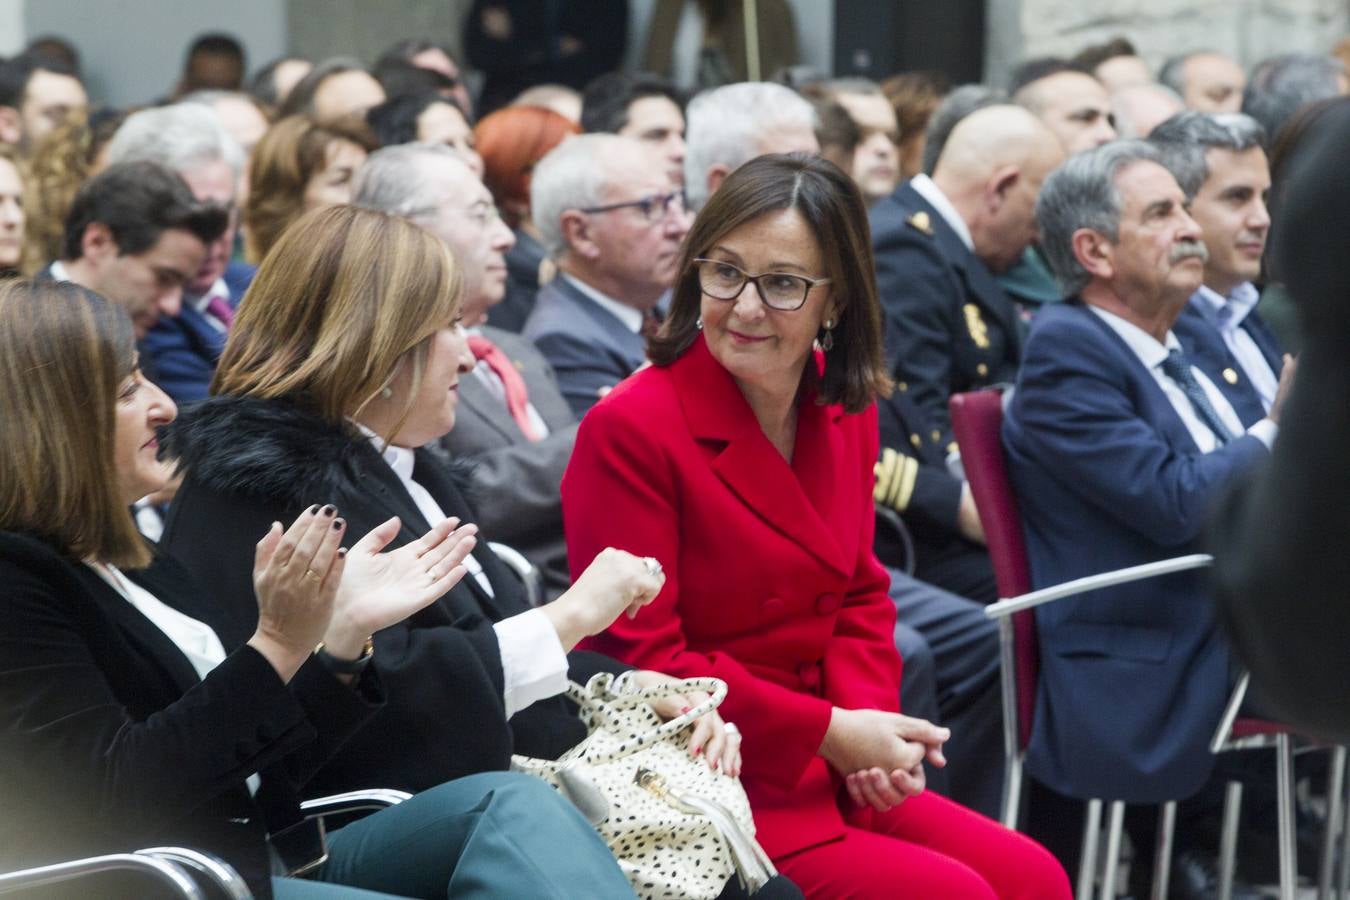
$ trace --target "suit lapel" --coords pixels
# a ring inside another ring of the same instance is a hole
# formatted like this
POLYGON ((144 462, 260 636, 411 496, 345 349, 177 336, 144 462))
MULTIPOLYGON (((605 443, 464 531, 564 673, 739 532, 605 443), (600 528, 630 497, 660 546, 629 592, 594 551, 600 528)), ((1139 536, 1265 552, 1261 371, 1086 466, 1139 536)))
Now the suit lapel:
POLYGON ((487 426, 494 430, 508 444, 516 443, 520 438, 520 429, 508 411, 505 402, 496 398, 476 373, 469 373, 460 380, 460 396, 465 412, 469 412, 476 416, 487 426))
MULTIPOLYGON (((87 569, 78 574, 83 579, 96 603, 104 613, 137 649, 161 668, 180 694, 189 690, 200 681, 195 669, 183 653, 164 632, 91 569, 87 569)), ((155 592, 153 587, 146 585, 146 589, 155 592)))
POLYGON ((631 369, 645 361, 645 342, 641 336, 633 332, 614 315, 586 295, 570 282, 566 276, 560 274, 555 280, 558 284, 559 290, 567 296, 597 325, 616 352, 629 361, 631 369))
POLYGON ((835 431, 830 420, 833 408, 821 407, 808 397, 801 402, 793 463, 790 467, 766 437, 730 374, 713 358, 701 336, 671 369, 691 432, 696 439, 725 445, 711 461, 711 468, 731 491, 772 527, 842 575, 851 572, 852 565, 827 524, 840 499, 832 488, 838 460, 835 431))
POLYGON ((1271 369, 1277 377, 1281 374, 1283 366, 1283 355, 1278 341, 1254 308, 1243 320, 1241 327, 1248 332, 1261 351, 1271 369))

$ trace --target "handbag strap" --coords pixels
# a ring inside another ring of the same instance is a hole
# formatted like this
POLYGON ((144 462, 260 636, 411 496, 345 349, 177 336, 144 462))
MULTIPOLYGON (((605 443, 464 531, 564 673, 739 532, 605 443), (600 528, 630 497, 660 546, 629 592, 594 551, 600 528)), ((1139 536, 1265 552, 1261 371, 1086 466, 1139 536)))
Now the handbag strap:
POLYGON ((591 764, 604 764, 630 755, 642 747, 659 743, 680 732, 698 718, 716 709, 727 696, 727 684, 720 679, 707 677, 678 680, 615 695, 608 690, 614 681, 608 673, 602 673, 592 678, 585 687, 570 681, 566 694, 582 708, 596 713, 613 729, 621 732, 633 726, 633 719, 622 712, 655 699, 693 692, 704 692, 708 697, 685 712, 654 728, 630 737, 611 750, 603 753, 585 753, 582 759, 591 764))

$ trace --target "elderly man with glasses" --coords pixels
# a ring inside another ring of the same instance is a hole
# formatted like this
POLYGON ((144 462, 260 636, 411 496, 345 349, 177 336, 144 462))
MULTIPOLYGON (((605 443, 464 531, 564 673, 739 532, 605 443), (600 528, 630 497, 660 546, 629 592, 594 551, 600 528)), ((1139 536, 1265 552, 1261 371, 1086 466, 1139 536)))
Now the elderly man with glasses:
POLYGON ((553 366, 563 393, 578 417, 646 360, 645 338, 658 324, 657 304, 675 280, 680 244, 691 223, 680 190, 651 149, 635 139, 604 134, 571 137, 544 157, 534 171, 531 186, 532 214, 546 247, 557 264, 559 274, 542 289, 523 331, 553 366))

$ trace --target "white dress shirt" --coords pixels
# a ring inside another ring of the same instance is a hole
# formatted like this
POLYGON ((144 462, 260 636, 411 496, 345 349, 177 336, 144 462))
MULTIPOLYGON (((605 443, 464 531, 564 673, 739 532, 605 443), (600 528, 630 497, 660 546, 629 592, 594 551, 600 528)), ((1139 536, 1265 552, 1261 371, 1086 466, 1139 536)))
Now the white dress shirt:
POLYGON ((1259 395, 1266 411, 1270 410, 1277 392, 1278 378, 1250 333, 1241 326, 1243 320, 1255 309, 1260 294, 1251 282, 1240 283, 1226 298, 1202 284, 1196 295, 1211 308, 1210 320, 1216 325, 1228 348, 1246 374, 1259 395))
MULTIPOLYGON (((1165 343, 1160 343, 1152 336, 1139 327, 1108 311, 1089 305, 1090 309, 1122 339, 1155 379, 1202 453, 1212 452, 1219 446, 1218 438, 1205 422, 1199 417, 1183 389, 1162 371, 1162 363, 1173 349, 1182 350, 1180 342, 1171 331, 1167 332, 1165 343)), ((1205 393, 1211 405, 1230 432, 1236 436, 1244 433, 1241 423, 1231 404, 1223 394, 1199 368, 1191 366, 1192 375, 1205 393)), ((1271 448, 1278 431, 1276 424, 1268 419, 1263 419, 1245 431, 1271 448)))
POLYGON ((968 249, 974 252, 973 238, 965 221, 941 190, 928 175, 921 173, 910 179, 910 186, 936 209, 943 219, 956 233, 968 249))
POLYGON ((644 320, 643 312, 631 306, 621 303, 566 273, 560 272, 558 276, 564 278, 572 285, 603 308, 615 316, 633 333, 640 333, 644 320))
MULTIPOLYGON (((505 710, 508 718, 537 701, 564 692, 568 685, 568 661, 556 631, 540 609, 531 609, 494 624, 503 670, 505 710)), ((439 523, 447 517, 430 493, 413 479, 414 451, 408 448, 384 445, 383 439, 358 423, 360 430, 367 435, 408 492, 428 523, 439 523)), ((478 561, 470 554, 464 563, 469 573, 490 597, 494 595, 491 585, 478 561)))
MULTIPOLYGON (((211 627, 176 610, 164 603, 147 590, 131 581, 114 566, 86 561, 88 566, 171 640, 189 661, 200 679, 204 680, 209 672, 225 660, 226 653, 220 640, 211 627)), ((260 777, 255 773, 246 779, 250 793, 255 793, 260 785, 260 777)))
POLYGON ((228 303, 230 294, 228 286, 223 278, 219 278, 206 292, 197 297, 189 298, 185 296, 184 301, 189 303, 215 330, 223 334, 228 332, 228 325, 211 312, 207 308, 213 298, 218 297, 228 303))

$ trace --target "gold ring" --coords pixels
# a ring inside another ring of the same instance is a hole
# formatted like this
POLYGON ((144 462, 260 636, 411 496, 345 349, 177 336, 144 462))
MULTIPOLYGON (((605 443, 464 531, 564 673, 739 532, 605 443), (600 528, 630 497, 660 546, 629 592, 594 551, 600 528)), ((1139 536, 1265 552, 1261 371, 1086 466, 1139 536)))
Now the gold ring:
POLYGON ((322 581, 322 576, 317 572, 311 568, 306 570, 305 576, 312 578, 316 581, 322 581))

